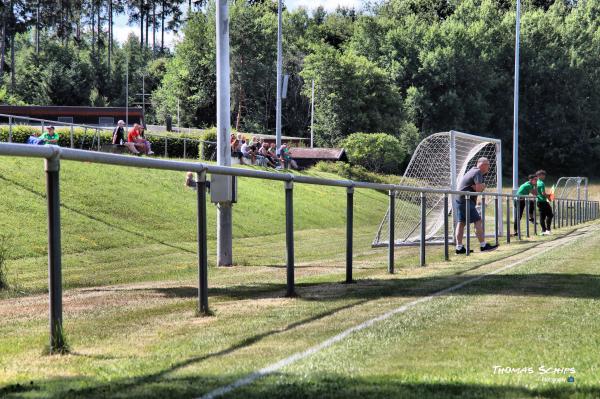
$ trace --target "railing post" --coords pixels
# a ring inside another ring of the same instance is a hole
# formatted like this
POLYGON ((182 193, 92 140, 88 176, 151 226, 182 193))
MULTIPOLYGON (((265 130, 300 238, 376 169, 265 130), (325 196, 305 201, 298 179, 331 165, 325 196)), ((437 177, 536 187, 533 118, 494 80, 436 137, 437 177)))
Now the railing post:
MULTIPOLYGON (((514 208, 515 213, 514 216, 514 223, 516 227, 516 231, 518 239, 520 240, 522 239, 521 222, 519 216, 521 214, 521 210, 520 197, 517 195, 514 200, 515 205, 514 208)), ((529 236, 528 233, 528 225, 527 228, 527 236, 529 236)))
POLYGON ((186 159, 187 157, 187 139, 184 138, 183 141, 183 158, 186 159))
POLYGON ((426 262, 426 247, 425 249, 426 243, 426 196, 424 192, 420 192, 421 212, 421 218, 420 241, 420 265, 421 267, 425 266, 426 262))
POLYGON ((165 137, 165 151, 164 156, 167 157, 168 157, 168 139, 169 138, 165 137))
POLYGON ((507 234, 506 238, 507 242, 507 244, 509 244, 511 240, 510 229, 510 207, 511 197, 509 196, 506 201, 507 203, 506 214, 507 234))
POLYGON ((293 222, 294 224, 293 213, 293 181, 291 180, 285 182, 285 193, 286 241, 287 257, 286 270, 287 284, 286 297, 292 297, 296 296, 295 290, 294 273, 294 229, 293 222))
POLYGON ((346 235, 346 283, 352 283, 353 281, 352 273, 353 251, 353 205, 354 187, 347 187, 347 200, 346 235))
POLYGON ((41 133, 43 136, 44 132, 44 129, 45 125, 43 121, 41 123, 41 133))
POLYGON ((197 172, 197 216, 198 220, 197 227, 198 251, 198 315, 208 315, 210 312, 208 302, 208 271, 207 236, 207 219, 206 196, 206 171, 197 172))
POLYGON ((470 200, 470 195, 466 195, 465 198, 465 210, 466 238, 465 242, 466 256, 470 256, 470 208, 469 204, 470 200))
POLYGON ((12 122, 13 118, 11 117, 9 117, 9 133, 8 142, 11 143, 12 143, 12 122))
POLYGON ((560 208, 560 213, 559 226, 557 227, 561 228, 565 226, 565 202, 564 200, 560 200, 559 204, 560 208))
POLYGON ((560 228, 561 226, 560 221, 561 223, 561 201, 559 200, 555 200, 556 204, 556 209, 555 220, 556 226, 554 227, 560 228))
POLYGON ((388 218, 389 216, 388 224, 389 232, 388 255, 388 273, 393 274, 394 272, 394 260, 395 238, 394 236, 395 232, 395 191, 390 189, 389 194, 389 207, 388 218))
POLYGON ((495 229, 494 233, 495 239, 495 245, 498 245, 499 243, 499 197, 495 195, 494 200, 494 215, 495 223, 494 221, 495 229))
POLYGON ((446 192, 444 195, 444 257, 447 262, 449 259, 449 226, 448 222, 449 204, 448 194, 446 192))
POLYGON ((533 202, 533 215, 534 223, 533 221, 534 227, 533 225, 534 231, 534 236, 537 236, 538 232, 538 226, 537 228, 538 223, 537 212, 537 197, 533 202))
POLYGON ((60 209, 60 193, 59 180, 60 160, 58 156, 53 157, 45 160, 46 182, 48 217, 48 258, 49 280, 49 299, 50 307, 49 311, 50 323, 50 353, 54 353, 61 352, 64 348, 65 344, 62 326, 62 282, 61 259, 61 232, 60 209))
POLYGON ((555 230, 556 228, 556 217, 557 219, 556 210, 556 201, 552 201, 552 210, 553 214, 552 229, 555 230))
POLYGON ((486 199, 485 195, 481 195, 481 213, 482 227, 482 231, 484 239, 485 239, 486 233, 486 199))
POLYGON ((70 127, 70 148, 74 148, 74 127, 72 124, 70 127))
POLYGON ((575 226, 576 224, 576 203, 573 199, 573 201, 571 201, 571 226, 575 226))
POLYGON ((527 199, 525 200, 526 208, 526 237, 529 238, 530 236, 530 231, 529 214, 531 205, 529 199, 527 199))

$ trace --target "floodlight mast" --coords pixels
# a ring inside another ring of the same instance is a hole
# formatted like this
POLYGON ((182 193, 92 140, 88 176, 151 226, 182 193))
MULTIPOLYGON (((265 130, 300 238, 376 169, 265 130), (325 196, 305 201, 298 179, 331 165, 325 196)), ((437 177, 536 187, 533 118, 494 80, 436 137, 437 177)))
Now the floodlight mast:
MULTIPOLYGON (((230 142, 229 137, 231 128, 230 123, 230 72, 229 49, 229 29, 228 0, 218 0, 216 12, 217 69, 217 165, 222 166, 231 166, 230 142)), ((232 201, 217 203, 217 266, 229 266, 233 264, 232 253, 232 201)))
POLYGON ((282 71, 283 67, 282 46, 282 0, 278 0, 278 25, 277 48, 277 74, 276 105, 276 147, 278 152, 281 145, 281 135, 282 105, 282 71))
POLYGON ((514 104, 513 127, 513 193, 516 193, 518 189, 518 182, 518 142, 519 132, 518 128, 519 106, 519 74, 520 52, 520 21, 521 5, 520 0, 516 0, 516 12, 515 59, 514 82, 514 104))

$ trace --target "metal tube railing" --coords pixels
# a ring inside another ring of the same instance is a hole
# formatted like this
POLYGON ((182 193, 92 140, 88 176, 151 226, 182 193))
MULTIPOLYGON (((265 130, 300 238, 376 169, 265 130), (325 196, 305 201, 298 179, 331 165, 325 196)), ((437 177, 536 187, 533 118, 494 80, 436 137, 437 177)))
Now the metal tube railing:
MULTIPOLYGON (((388 271, 394 273, 395 223, 395 204, 397 191, 420 192, 421 204, 421 229, 420 264, 426 265, 426 212, 427 194, 443 194, 445 215, 444 228, 444 257, 448 260, 448 205, 449 195, 464 195, 468 202, 472 196, 481 196, 484 202, 486 196, 494 196, 495 228, 495 238, 498 243, 499 230, 499 201, 506 197, 507 244, 510 242, 510 204, 513 199, 518 203, 523 197, 527 202, 534 197, 500 193, 480 193, 376 183, 328 179, 310 176, 297 176, 293 174, 227 167, 200 163, 128 156, 79 150, 54 146, 39 146, 5 143, 0 143, 0 155, 41 158, 46 160, 45 165, 47 186, 48 218, 50 321, 50 342, 51 352, 60 351, 64 344, 62 333, 62 291, 59 180, 60 161, 64 160, 187 172, 197 172, 198 230, 198 314, 209 314, 208 295, 208 283, 206 189, 206 174, 212 174, 282 181, 285 185, 286 239, 286 259, 287 296, 295 296, 293 194, 294 183, 343 187, 347 188, 346 265, 346 282, 352 282, 353 218, 353 195, 356 188, 380 190, 389 192, 389 220, 388 271)), ((564 213, 565 204, 570 213, 568 218, 570 225, 597 218, 600 205, 597 201, 578 200, 574 201, 557 198, 557 207, 564 213), (593 217, 584 217, 582 211, 588 208, 593 209, 593 217), (579 213, 574 215, 577 206, 579 213)), ((466 254, 470 255, 470 212, 466 211, 466 254)), ((481 210, 485 213, 485 202, 481 210)))
MULTIPOLYGON (((83 124, 77 124, 66 122, 38 118, 26 117, 4 114, 0 114, 0 118, 7 118, 9 123, 9 132, 8 143, 13 143, 13 126, 17 120, 39 123, 41 128, 42 134, 46 125, 53 125, 61 127, 70 127, 69 138, 70 149, 75 147, 74 130, 76 127, 84 129, 84 137, 80 147, 83 150, 84 141, 87 134, 87 130, 90 129, 96 132, 92 139, 90 150, 94 148, 95 143, 97 151, 101 151, 101 131, 112 133, 114 127, 98 126, 83 124)), ((145 136, 150 137, 154 137, 165 140, 165 157, 168 157, 168 140, 174 141, 179 140, 183 140, 183 158, 187 158, 187 145, 188 141, 197 145, 204 143, 216 145, 216 142, 207 141, 199 139, 184 137, 172 137, 145 132, 145 136)))

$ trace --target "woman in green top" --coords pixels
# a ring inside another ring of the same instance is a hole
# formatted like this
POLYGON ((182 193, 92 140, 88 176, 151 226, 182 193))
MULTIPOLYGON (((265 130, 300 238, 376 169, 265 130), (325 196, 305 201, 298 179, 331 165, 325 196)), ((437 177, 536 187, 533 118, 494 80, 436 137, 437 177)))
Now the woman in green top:
MULTIPOLYGON (((517 192, 518 195, 523 196, 532 194, 533 195, 537 195, 537 182, 538 180, 537 175, 533 174, 528 176, 528 181, 522 184, 519 188, 517 192)), ((518 218, 515 218, 514 225, 514 235, 517 236, 518 234, 518 226, 520 223, 526 203, 524 198, 518 198, 518 207, 519 211, 518 218)), ((534 212, 534 205, 533 200, 529 200, 529 220, 533 222, 534 212)), ((517 200, 515 200, 515 207, 517 207, 517 200)))
POLYGON ((546 194, 544 181, 546 177, 546 173, 545 170, 539 170, 536 174, 538 178, 537 187, 537 204, 539 209, 540 215, 540 223, 542 230, 542 235, 551 235, 551 225, 553 217, 553 212, 547 198, 550 195, 546 194))
POLYGON ((47 128, 47 132, 46 132, 39 137, 39 138, 43 143, 44 144, 52 144, 57 145, 58 143, 59 137, 58 133, 55 133, 55 129, 54 126, 48 126, 47 128))

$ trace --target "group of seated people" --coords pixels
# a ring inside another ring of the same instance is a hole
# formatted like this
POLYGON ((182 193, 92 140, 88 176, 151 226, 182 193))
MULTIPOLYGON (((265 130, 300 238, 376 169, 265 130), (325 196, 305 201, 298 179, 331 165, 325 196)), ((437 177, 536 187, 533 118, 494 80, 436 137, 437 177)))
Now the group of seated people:
POLYGON ((288 169, 286 168, 298 169, 297 163, 292 159, 290 151, 287 144, 282 144, 278 150, 275 143, 270 144, 261 138, 253 137, 248 141, 242 134, 231 134, 231 156, 239 159, 242 164, 246 162, 250 164, 281 169, 288 169))
POLYGON ((144 154, 149 155, 153 155, 154 153, 151 149, 151 144, 144 136, 144 128, 142 125, 135 123, 128 133, 125 140, 125 123, 123 120, 119 120, 113 132, 112 143, 114 145, 121 145, 127 147, 129 151, 136 155, 140 155, 144 154))

